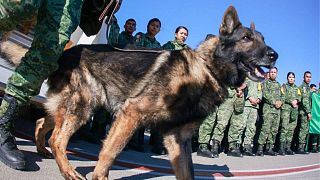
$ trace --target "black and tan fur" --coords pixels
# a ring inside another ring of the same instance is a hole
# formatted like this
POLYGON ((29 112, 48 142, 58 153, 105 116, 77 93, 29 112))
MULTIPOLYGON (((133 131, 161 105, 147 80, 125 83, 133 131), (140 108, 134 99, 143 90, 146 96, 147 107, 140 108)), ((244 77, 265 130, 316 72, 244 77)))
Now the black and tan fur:
POLYGON ((193 179, 193 168, 191 156, 190 143, 192 132, 199 127, 204 118, 220 104, 222 103, 227 95, 227 86, 238 86, 243 83, 246 75, 255 80, 260 80, 253 71, 261 66, 269 67, 273 66, 277 58, 277 53, 264 43, 263 36, 253 28, 246 28, 240 24, 237 13, 233 7, 229 7, 225 13, 220 29, 220 35, 206 40, 194 50, 188 49, 177 51, 148 52, 136 51, 124 51, 116 50, 106 45, 77 46, 66 51, 59 61, 60 68, 48 78, 49 89, 47 94, 48 100, 46 107, 49 115, 45 118, 38 120, 35 134, 37 148, 39 153, 49 156, 49 152, 45 147, 45 135, 48 131, 53 130, 49 143, 62 175, 67 179, 84 179, 69 163, 66 154, 66 148, 69 140, 74 132, 87 122, 94 107, 103 106, 113 115, 114 121, 107 137, 103 142, 103 146, 100 152, 98 161, 93 174, 93 179, 104 179, 108 177, 109 170, 114 161, 138 127, 149 124, 155 124, 164 135, 164 143, 169 153, 170 160, 177 179, 193 179))

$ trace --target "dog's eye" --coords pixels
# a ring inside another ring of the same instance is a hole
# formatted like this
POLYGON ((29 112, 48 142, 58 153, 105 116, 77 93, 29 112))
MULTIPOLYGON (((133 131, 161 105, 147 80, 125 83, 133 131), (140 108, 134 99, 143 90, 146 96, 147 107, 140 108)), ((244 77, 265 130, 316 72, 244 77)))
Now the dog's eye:
POLYGON ((244 36, 241 38, 245 41, 250 41, 252 39, 248 36, 244 36))

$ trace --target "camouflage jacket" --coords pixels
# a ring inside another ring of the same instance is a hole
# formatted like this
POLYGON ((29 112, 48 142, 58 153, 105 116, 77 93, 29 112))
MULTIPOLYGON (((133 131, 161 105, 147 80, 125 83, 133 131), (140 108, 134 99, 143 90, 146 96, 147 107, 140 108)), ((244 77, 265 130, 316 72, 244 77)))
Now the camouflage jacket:
POLYGON ((118 39, 118 45, 117 43, 116 47, 123 48, 128 44, 134 44, 135 40, 135 37, 131 35, 124 31, 122 31, 119 36, 118 39))
POLYGON ((185 44, 181 42, 180 42, 176 39, 172 41, 169 41, 161 47, 164 49, 173 50, 181 50, 188 47, 187 44, 185 44))
POLYGON ((293 108, 292 103, 293 100, 297 100, 299 102, 301 101, 301 97, 302 95, 300 90, 295 84, 291 85, 287 83, 285 84, 283 84, 281 88, 281 92, 284 102, 284 106, 283 104, 282 109, 288 110, 292 108, 293 108))
POLYGON ((311 113, 311 96, 309 84, 308 84, 303 81, 303 82, 299 87, 300 90, 302 94, 301 103, 299 105, 299 111, 304 111, 302 112, 309 114, 307 113, 311 113))
POLYGON ((247 88, 245 90, 245 106, 248 107, 252 107, 258 109, 259 107, 259 105, 255 106, 250 103, 249 99, 250 97, 254 97, 254 98, 262 100, 262 84, 261 82, 257 82, 250 80, 252 79, 247 78, 246 79, 245 84, 246 82, 247 88))
POLYGON ((135 36, 135 43, 137 46, 138 47, 143 47, 153 49, 158 48, 162 48, 160 43, 155 39, 157 38, 151 38, 146 34, 148 33, 137 33, 135 36))
POLYGON ((270 80, 271 79, 267 79, 263 84, 263 100, 264 104, 263 108, 264 110, 262 111, 265 111, 265 109, 269 109, 269 111, 274 112, 279 112, 277 111, 281 109, 276 109, 275 105, 276 101, 283 101, 281 94, 281 86, 279 82, 270 80))

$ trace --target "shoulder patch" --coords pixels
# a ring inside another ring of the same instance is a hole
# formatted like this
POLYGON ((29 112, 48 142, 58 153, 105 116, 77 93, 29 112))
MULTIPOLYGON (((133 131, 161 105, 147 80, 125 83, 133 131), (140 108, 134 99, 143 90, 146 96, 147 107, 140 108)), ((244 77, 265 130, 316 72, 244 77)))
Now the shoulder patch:
POLYGON ((258 91, 262 91, 263 87, 262 89, 262 85, 261 82, 258 82, 257 85, 257 89, 258 91))
POLYGON ((284 94, 285 94, 286 90, 286 86, 283 84, 281 87, 281 93, 284 94))
POLYGON ((297 93, 300 97, 302 94, 300 88, 298 88, 297 93))

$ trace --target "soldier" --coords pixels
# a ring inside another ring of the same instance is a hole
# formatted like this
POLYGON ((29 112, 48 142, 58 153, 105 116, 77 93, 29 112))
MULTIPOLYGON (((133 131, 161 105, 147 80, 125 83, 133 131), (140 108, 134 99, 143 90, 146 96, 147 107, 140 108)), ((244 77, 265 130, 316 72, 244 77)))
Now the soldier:
POLYGON ((18 113, 19 107, 27 104, 32 96, 37 95, 43 82, 50 74, 56 70, 58 66, 57 62, 61 55, 66 44, 70 38, 71 34, 79 25, 87 35, 93 35, 98 32, 102 24, 98 19, 105 7, 110 1, 107 0, 102 3, 95 3, 95 6, 92 6, 93 1, 71 0, 67 1, 61 0, 50 0, 14 1, 4 0, 0 2, 0 38, 5 31, 9 31, 13 29, 18 25, 28 20, 37 14, 37 24, 34 29, 34 38, 30 48, 15 71, 9 79, 5 90, 5 94, 0 109, 0 160, 8 166, 14 169, 25 169, 26 165, 26 161, 22 152, 17 147, 13 133, 13 126, 14 118, 18 113))
POLYGON ((129 44, 134 44, 135 40, 133 33, 136 29, 136 21, 134 19, 130 18, 131 19, 127 19, 124 26, 124 31, 123 31, 118 35, 117 42, 113 44, 112 45, 119 48, 124 48, 129 44))
MULTIPOLYGON (((196 155, 207 157, 211 157, 215 158, 219 156, 219 146, 224 136, 224 132, 227 126, 230 119, 237 121, 241 121, 241 115, 240 115, 243 111, 244 102, 242 90, 239 88, 228 88, 228 98, 218 107, 216 117, 214 113, 209 116, 209 120, 204 120, 205 124, 201 124, 199 131, 199 148, 196 155), (210 127, 209 123, 213 123, 215 117, 215 126, 213 130, 213 136, 212 134, 213 139, 211 141, 213 145, 209 145, 208 137, 209 135, 208 127, 210 127), (206 129, 206 133, 202 132, 205 127, 206 129), (211 152, 210 150, 211 147, 211 152)), ((237 150, 236 142, 232 142, 234 145, 231 150, 237 150)))
POLYGON ((243 157, 243 156, 240 150, 240 146, 242 141, 242 135, 243 129, 238 127, 244 126, 242 125, 246 123, 245 122, 243 116, 244 107, 245 103, 244 89, 246 88, 246 84, 244 82, 240 87, 236 89, 236 95, 234 103, 234 108, 233 110, 234 112, 230 120, 230 125, 228 133, 229 150, 227 154, 229 156, 239 157, 243 157))
POLYGON ((291 148, 291 145, 294 131, 297 124, 298 112, 298 104, 301 100, 301 93, 298 87, 294 84, 295 80, 295 75, 292 71, 287 74, 287 78, 288 82, 287 83, 282 85, 281 89, 281 93, 283 97, 284 101, 284 103, 281 109, 281 113, 280 117, 281 121, 280 130, 280 148, 278 153, 281 155, 293 155, 294 153, 291 148))
POLYGON ((235 124, 230 126, 230 128, 234 128, 237 129, 233 132, 239 131, 238 132, 239 143, 242 144, 241 137, 243 133, 243 132, 245 128, 245 134, 243 144, 244 155, 251 156, 255 156, 255 154, 253 151, 253 147, 254 143, 253 142, 256 131, 256 127, 255 124, 257 120, 259 105, 261 101, 262 97, 262 84, 259 82, 252 81, 248 77, 244 83, 248 86, 247 87, 245 91, 245 103, 243 115, 243 122, 241 123, 235 124))
POLYGON ((311 81, 311 72, 307 70, 304 74, 304 80, 300 86, 299 87, 299 88, 302 93, 302 97, 301 102, 298 109, 299 109, 298 122, 300 125, 299 138, 298 142, 299 142, 297 151, 295 152, 298 154, 308 154, 308 153, 305 149, 306 141, 308 133, 309 125, 309 121, 312 119, 311 114, 311 96, 309 84, 311 81))
POLYGON ((164 48, 162 49, 177 50, 181 50, 187 48, 188 46, 185 42, 188 36, 188 30, 187 28, 183 26, 180 26, 176 28, 175 33, 175 39, 171 41, 169 41, 162 46, 164 48))
POLYGON ((276 67, 272 67, 269 72, 270 74, 270 78, 265 81, 263 85, 263 99, 264 103, 263 110, 263 122, 261 132, 259 136, 258 143, 258 148, 257 155, 262 156, 265 154, 267 155, 276 156, 277 154, 274 150, 274 145, 279 126, 280 120, 280 109, 283 103, 283 101, 281 95, 281 87, 280 83, 276 81, 278 70, 276 67), (264 154, 263 150, 263 147, 266 143, 266 151, 264 154))
POLYGON ((138 32, 135 36, 136 44, 139 47, 143 47, 152 49, 155 48, 162 48, 160 42, 159 43, 156 39, 156 35, 160 32, 161 26, 161 21, 157 18, 153 18, 151 19, 150 19, 147 25, 147 32, 145 33, 138 32))

